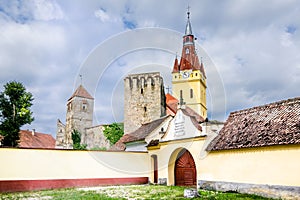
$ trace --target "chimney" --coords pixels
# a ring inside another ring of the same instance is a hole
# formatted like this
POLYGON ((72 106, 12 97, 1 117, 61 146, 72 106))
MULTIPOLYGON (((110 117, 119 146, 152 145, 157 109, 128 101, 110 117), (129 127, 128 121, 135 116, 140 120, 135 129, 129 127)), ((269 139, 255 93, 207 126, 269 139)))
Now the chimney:
POLYGON ((32 129, 32 136, 36 135, 35 134, 35 129, 32 129))

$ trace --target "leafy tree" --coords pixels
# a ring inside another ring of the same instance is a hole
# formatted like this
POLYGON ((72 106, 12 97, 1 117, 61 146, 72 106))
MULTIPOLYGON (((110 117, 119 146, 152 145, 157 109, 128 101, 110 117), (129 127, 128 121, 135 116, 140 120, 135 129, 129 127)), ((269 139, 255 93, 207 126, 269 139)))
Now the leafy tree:
POLYGON ((15 147, 18 145, 20 128, 25 124, 29 124, 35 119, 32 117, 32 113, 30 110, 31 105, 32 107, 33 96, 30 92, 26 92, 26 88, 20 82, 12 81, 4 85, 4 91, 0 93, 0 134, 5 137, 2 142, 4 146, 10 146, 15 147))
POLYGON ((73 130, 72 135, 73 145, 73 149, 80 150, 86 150, 87 145, 85 144, 81 144, 81 133, 77 130, 73 130))
POLYGON ((103 133, 104 131, 104 136, 109 140, 111 145, 115 144, 123 135, 124 133, 124 128, 123 123, 112 123, 114 124, 106 125, 104 130, 103 133))

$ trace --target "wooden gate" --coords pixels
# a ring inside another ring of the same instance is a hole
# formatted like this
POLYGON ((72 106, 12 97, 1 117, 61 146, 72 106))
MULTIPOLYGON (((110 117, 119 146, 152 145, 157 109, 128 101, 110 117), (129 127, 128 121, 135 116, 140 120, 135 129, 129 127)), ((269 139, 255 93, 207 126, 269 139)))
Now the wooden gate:
POLYGON ((178 157, 175 163, 175 185, 184 186, 195 186, 196 184, 196 170, 195 163, 191 154, 186 149, 179 154, 179 159, 178 157))

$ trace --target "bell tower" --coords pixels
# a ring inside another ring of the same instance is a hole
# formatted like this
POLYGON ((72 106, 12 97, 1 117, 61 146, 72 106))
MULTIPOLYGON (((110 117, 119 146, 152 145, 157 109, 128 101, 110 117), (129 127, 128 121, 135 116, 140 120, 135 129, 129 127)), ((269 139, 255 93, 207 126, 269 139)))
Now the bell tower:
POLYGON ((195 38, 192 32, 192 28, 190 20, 190 13, 188 10, 187 15, 187 21, 185 31, 183 38, 183 46, 180 61, 178 60, 177 55, 175 59, 172 74, 172 78, 173 96, 178 99, 183 99, 187 106, 188 106, 198 113, 201 116, 205 119, 207 118, 206 95, 206 77, 202 61, 202 59, 200 63, 196 52, 195 45, 195 38))

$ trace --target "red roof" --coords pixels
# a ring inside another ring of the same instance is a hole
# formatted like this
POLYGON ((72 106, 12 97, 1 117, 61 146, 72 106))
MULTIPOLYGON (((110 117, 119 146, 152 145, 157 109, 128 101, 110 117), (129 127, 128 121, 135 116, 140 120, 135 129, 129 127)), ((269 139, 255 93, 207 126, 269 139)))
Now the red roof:
POLYGON ((21 130, 19 134, 20 138, 20 142, 18 146, 22 148, 37 148, 54 149, 55 147, 55 139, 49 134, 40 133, 36 132, 32 133, 34 132, 26 130, 21 130))
POLYGON ((74 97, 81 97, 89 99, 94 99, 82 85, 80 85, 69 99, 69 100, 73 98, 74 97))
POLYGON ((166 105, 167 115, 172 115, 173 117, 176 113, 178 104, 179 101, 174 97, 170 94, 168 94, 170 93, 166 94, 166 105))
POLYGON ((300 98, 290 99, 265 105, 239 111, 232 112, 218 135, 211 143, 207 149, 210 150, 221 150, 268 146, 275 145, 300 144, 300 98))

